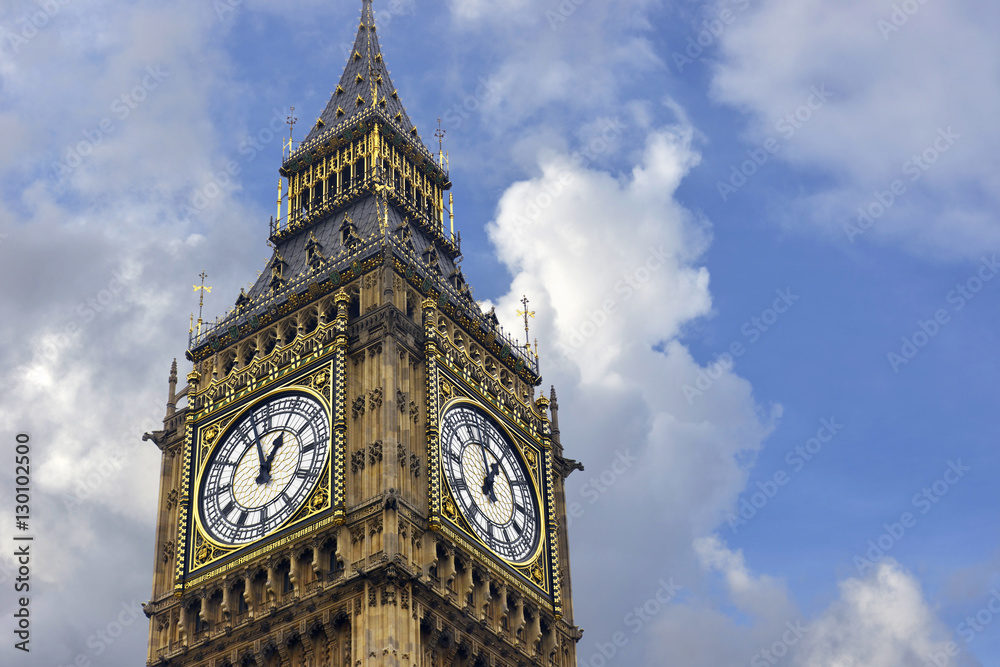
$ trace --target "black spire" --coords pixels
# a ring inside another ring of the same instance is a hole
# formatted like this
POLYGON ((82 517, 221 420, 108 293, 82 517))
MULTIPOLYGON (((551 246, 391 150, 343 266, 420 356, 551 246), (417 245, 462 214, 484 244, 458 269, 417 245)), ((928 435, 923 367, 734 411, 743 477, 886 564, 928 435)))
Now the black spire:
POLYGON ((363 4, 357 36, 341 79, 327 106, 305 139, 307 144, 336 128, 350 125, 355 117, 372 108, 380 108, 383 117, 393 123, 400 132, 410 135, 419 142, 414 126, 411 122, 392 82, 381 52, 376 26, 372 0, 363 0, 363 4))

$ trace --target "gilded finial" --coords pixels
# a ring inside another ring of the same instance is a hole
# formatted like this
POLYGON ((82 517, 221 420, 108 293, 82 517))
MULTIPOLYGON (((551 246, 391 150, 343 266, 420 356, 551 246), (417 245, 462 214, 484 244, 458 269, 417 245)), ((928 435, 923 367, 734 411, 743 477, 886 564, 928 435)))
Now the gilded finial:
MULTIPOLYGON (((529 304, 529 300, 525 294, 521 302, 524 306, 524 310, 518 310, 517 312, 519 316, 523 316, 526 335, 526 344, 525 346, 530 354, 531 349, 531 340, 529 330, 529 317, 534 318, 536 313, 528 308, 529 304)), ((537 340, 536 342, 536 348, 537 346, 537 340)))
POLYGON ((438 128, 435 132, 434 136, 436 136, 439 140, 439 166, 443 167, 444 163, 443 158, 443 139, 446 135, 447 131, 442 128, 441 121, 442 120, 439 116, 438 121, 438 128))
POLYGON ((203 312, 204 296, 206 292, 211 294, 212 287, 204 285, 207 275, 203 270, 199 277, 201 278, 201 285, 195 285, 193 290, 200 293, 198 326, 197 330, 199 337, 201 334, 203 322, 203 312))

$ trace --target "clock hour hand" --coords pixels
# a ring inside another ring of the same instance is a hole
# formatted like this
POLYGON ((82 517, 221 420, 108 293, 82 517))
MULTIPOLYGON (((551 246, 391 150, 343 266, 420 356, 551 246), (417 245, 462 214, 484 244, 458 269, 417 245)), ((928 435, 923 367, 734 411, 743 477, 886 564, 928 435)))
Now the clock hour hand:
POLYGON ((282 446, 283 442, 283 434, 279 434, 273 443, 271 451, 266 461, 266 466, 269 471, 271 466, 271 465, 277 453, 278 449, 282 446))
POLYGON ((494 481, 499 469, 499 463, 495 463, 491 466, 490 471, 484 481, 482 492, 489 497, 490 502, 498 502, 494 490, 494 481))
MULTIPOLYGON (((274 457, 283 443, 283 434, 280 434, 273 443, 270 455, 265 459, 261 463, 260 473, 256 479, 256 484, 267 484, 271 479, 270 472, 274 457)), ((258 440, 258 448, 260 444, 258 440)))

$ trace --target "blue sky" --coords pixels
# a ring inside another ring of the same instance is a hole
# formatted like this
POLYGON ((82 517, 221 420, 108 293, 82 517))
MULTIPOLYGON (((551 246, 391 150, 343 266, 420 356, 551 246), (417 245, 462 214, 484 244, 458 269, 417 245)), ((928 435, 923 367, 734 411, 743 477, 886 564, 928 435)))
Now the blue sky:
MULTIPOLYGON (((557 385, 566 453, 588 467, 570 478, 568 496, 582 510, 570 525, 580 664, 598 664, 599 644, 621 630, 630 638, 612 664, 756 665, 795 622, 806 628, 802 639, 781 648, 783 665, 926 665, 956 644, 952 665, 996 664, 1000 658, 999 617, 970 634, 966 618, 987 609, 1000 577, 996 522, 1000 280, 993 280, 999 246, 996 111, 1000 102, 998 8, 986 2, 739 0, 711 3, 678 0, 376 2, 382 48, 403 102, 427 144, 442 117, 468 278, 484 305, 494 305, 507 328, 518 332, 517 303, 525 292, 533 299, 545 385, 557 385), (627 615, 655 595, 661 579, 672 579, 682 591, 634 631, 627 615), (626 450, 639 461, 619 475, 611 465, 626 450), (860 561, 881 537, 885 555, 868 565, 860 561), (631 276, 635 290, 614 289, 631 276), (873 218, 861 227, 859 206, 873 218)), ((22 664, 66 664, 80 653, 103 665, 134 664, 146 655, 144 618, 100 655, 88 639, 123 602, 148 598, 158 456, 135 438, 161 418, 170 359, 183 356, 197 273, 206 269, 215 288, 205 314, 221 315, 269 257, 263 238, 274 204, 280 147, 267 126, 294 104, 299 139, 328 102, 354 38, 360 2, 223 0, 213 3, 55 1, 37 32, 26 28, 40 5, 16 0, 0 8, 0 245, 3 296, 0 408, 2 434, 29 431, 35 439, 41 548, 38 635, 59 636, 22 664), (81 579, 113 578, 111 593, 96 603, 81 579)), ((0 507, 0 540, 11 538, 9 508, 0 507)))

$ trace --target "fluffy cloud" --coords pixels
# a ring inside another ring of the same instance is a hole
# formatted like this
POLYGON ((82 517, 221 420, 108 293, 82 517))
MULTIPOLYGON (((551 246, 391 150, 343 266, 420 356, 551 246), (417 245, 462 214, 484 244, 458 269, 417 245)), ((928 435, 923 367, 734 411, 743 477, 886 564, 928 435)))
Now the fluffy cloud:
MULTIPOLYGON (((105 664, 133 664, 144 655, 148 626, 144 615, 128 612, 129 626, 110 646, 96 634, 149 595, 156 488, 159 452, 140 436, 158 427, 163 415, 171 357, 183 352, 195 276, 207 265, 221 294, 235 294, 248 266, 265 253, 261 238, 238 233, 249 219, 266 220, 266 215, 239 202, 238 178, 221 188, 215 175, 226 161, 208 118, 214 94, 225 94, 225 85, 216 78, 227 60, 212 36, 224 28, 209 3, 77 2, 9 2, 0 13, 0 85, 4 91, 0 120, 5 140, 0 152, 0 281, 9 286, 0 305, 0 337, 9 342, 0 353, 0 430, 9 436, 26 431, 32 444, 33 623, 32 664, 69 664, 79 656, 105 664), (46 7, 55 9, 36 32, 21 30, 46 7), (226 254, 208 246, 203 231, 226 240, 226 254), (102 581, 105 595, 95 596, 93 581, 102 581), (8 37, 12 34, 31 36, 23 44, 8 37), (195 193, 211 193, 194 206, 195 193)), ((12 514, 3 510, 0 538, 9 543, 15 526, 12 514)), ((0 579, 7 582, 13 571, 9 553, 0 557, 0 579)), ((4 493, 14 485, 8 468, 0 478, 4 493)), ((5 595, 1 610, 6 617, 14 600, 5 595)))
POLYGON ((915 251, 962 256, 1000 247, 1000 230, 992 213, 997 207, 1000 137, 990 111, 1000 105, 1000 85, 997 73, 1000 51, 992 26, 996 25, 999 10, 994 4, 963 0, 945 3, 920 0, 852 0, 834 4, 817 0, 763 0, 727 28, 720 41, 720 60, 712 83, 717 98, 750 114, 749 141, 761 142, 772 136, 781 144, 779 156, 801 171, 821 178, 791 210, 789 225, 805 219, 844 239, 844 223, 857 222, 859 205, 876 213, 872 225, 862 218, 864 238, 896 243, 915 251), (819 108, 782 127, 782 119, 797 112, 808 101, 811 87, 825 87, 832 95, 819 108), (890 185, 898 179, 906 192, 892 194, 890 185), (881 216, 879 206, 891 201, 888 212, 881 216))
POLYGON ((719 581, 712 595, 683 601, 670 607, 650 630, 649 665, 678 661, 697 667, 724 664, 749 664, 756 667, 781 663, 796 667, 879 667, 886 665, 921 667, 930 664, 978 664, 956 661, 955 650, 948 654, 947 634, 923 595, 919 582, 895 561, 887 558, 864 578, 851 578, 840 583, 840 596, 813 618, 805 617, 791 598, 783 582, 751 572, 741 551, 732 551, 716 536, 696 540, 694 546, 709 581, 719 581), (733 611, 727 615, 720 610, 728 607, 733 611))
MULTIPOLYGON (((584 460, 587 470, 570 478, 569 490, 575 578, 587 580, 588 597, 575 603, 588 624, 588 636, 600 641, 637 620, 629 616, 632 600, 644 600, 667 576, 686 587, 701 580, 699 556, 691 546, 696 538, 711 531, 745 485, 748 466, 780 414, 779 408, 763 412, 755 402, 748 382, 726 371, 698 401, 689 401, 682 390, 704 370, 677 338, 687 324, 712 312, 708 271, 698 263, 711 238, 709 224, 674 200, 679 181, 698 163, 690 126, 679 124, 630 137, 644 146, 630 172, 616 177, 595 168, 580 156, 549 155, 539 166, 539 176, 512 185, 503 196, 489 234, 501 258, 513 275, 511 291, 497 301, 497 311, 509 331, 521 329, 515 314, 523 294, 530 295, 537 316, 533 326, 542 342, 542 372, 559 389, 561 428, 568 456, 584 460), (642 522, 622 521, 623 516, 643 516, 642 522), (608 563, 627 563, 627 567, 608 569, 608 563), (649 572, 648 581, 634 572, 649 572)), ((581 660, 599 647, 587 641, 580 645, 581 660)))

